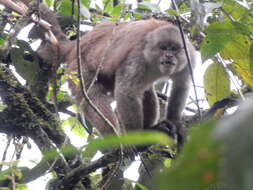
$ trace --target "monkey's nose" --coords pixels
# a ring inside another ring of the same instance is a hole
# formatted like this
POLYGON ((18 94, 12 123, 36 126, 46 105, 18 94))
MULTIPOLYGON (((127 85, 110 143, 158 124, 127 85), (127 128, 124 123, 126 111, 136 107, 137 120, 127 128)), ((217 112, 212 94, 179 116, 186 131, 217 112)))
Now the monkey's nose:
POLYGON ((171 59, 173 56, 172 54, 168 53, 166 55, 167 58, 171 59))

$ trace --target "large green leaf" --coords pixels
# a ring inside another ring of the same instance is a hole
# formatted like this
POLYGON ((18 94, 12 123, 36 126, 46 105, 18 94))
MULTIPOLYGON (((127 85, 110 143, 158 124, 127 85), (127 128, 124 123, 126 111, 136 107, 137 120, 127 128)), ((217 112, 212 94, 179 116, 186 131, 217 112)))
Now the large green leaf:
MULTIPOLYGON (((224 0, 224 2, 222 8, 232 17, 236 20, 241 20, 246 18, 244 17, 249 17, 250 9, 246 8, 248 7, 243 6, 243 3, 239 3, 238 1, 232 0, 224 0)), ((226 14, 225 16, 227 16, 226 14)), ((229 17, 228 19, 230 19, 229 17)))
POLYGON ((183 150, 172 167, 167 169, 162 172, 158 172, 158 174, 156 177, 156 184, 157 190, 188 190, 186 189, 195 190, 202 190, 206 189, 212 185, 218 183, 219 174, 219 149, 217 143, 212 139, 213 133, 213 123, 208 123, 192 128, 189 135, 189 141, 185 145, 183 150))
POLYGON ((171 145, 173 144, 173 140, 163 133, 154 131, 150 132, 151 131, 143 131, 139 132, 129 132, 125 135, 121 136, 110 135, 105 137, 101 139, 91 140, 87 146, 87 148, 96 150, 99 149, 109 148, 118 147, 121 145, 130 145, 149 144, 156 144, 167 145, 171 145))
POLYGON ((236 21, 248 28, 249 31, 253 32, 253 18, 252 14, 253 10, 253 7, 249 8, 250 7, 245 6, 245 4, 235 0, 224 0, 223 6, 222 7, 225 12, 230 14, 226 14, 224 15, 226 20, 231 20, 231 18, 236 21), (229 17, 227 16, 229 15, 229 17))
POLYGON ((217 53, 223 49, 227 42, 228 43, 234 31, 233 26, 231 23, 227 22, 214 22, 216 23, 212 23, 206 30, 207 35, 204 39, 201 44, 201 53, 203 60, 205 60, 211 58, 217 53))
POLYGON ((207 35, 204 39, 201 44, 201 53, 203 60, 205 60, 211 58, 217 53, 224 49, 228 43, 232 40, 233 36, 239 33, 243 34, 244 35, 249 35, 250 31, 248 27, 240 23, 234 22, 234 23, 227 21, 225 22, 215 22, 209 25, 206 30, 207 35))
POLYGON ((206 97, 210 106, 214 104, 216 102, 230 95, 230 82, 229 77, 226 72, 223 66, 218 63, 214 62, 208 67, 204 75, 204 86, 206 97))
MULTIPOLYGON (((174 141, 166 135, 164 133, 153 131, 154 132, 148 131, 142 131, 140 132, 130 132, 125 135, 121 136, 111 135, 98 139, 92 140, 90 140, 88 144, 84 146, 86 152, 87 148, 90 154, 94 151, 98 150, 111 148, 120 147, 120 145, 129 145, 150 144, 172 145, 173 145, 174 141)), ((46 161, 53 159, 55 159, 55 157, 59 156, 59 153, 55 150, 51 150, 46 152, 45 151, 43 159, 46 161)), ((74 154, 78 151, 75 147, 71 146, 65 146, 61 148, 61 152, 65 155, 74 154)))
POLYGON ((251 87, 253 87, 253 76, 250 70, 250 56, 252 56, 251 48, 252 44, 251 40, 246 36, 241 34, 234 34, 231 38, 231 40, 227 43, 225 48, 221 51, 221 54, 224 59, 231 60, 233 61, 233 65, 232 63, 231 66, 239 77, 247 84, 251 87))

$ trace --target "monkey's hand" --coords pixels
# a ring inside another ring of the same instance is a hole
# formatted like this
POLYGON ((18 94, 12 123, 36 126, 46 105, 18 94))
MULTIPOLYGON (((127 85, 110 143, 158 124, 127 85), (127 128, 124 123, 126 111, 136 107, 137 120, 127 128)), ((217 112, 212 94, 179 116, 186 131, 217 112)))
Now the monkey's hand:
POLYGON ((179 146, 182 146, 185 140, 186 134, 186 129, 182 122, 179 120, 168 120, 175 126, 176 130, 177 138, 177 142, 179 146))
POLYGON ((186 133, 185 128, 181 122, 177 120, 164 120, 156 125, 153 129, 159 131, 163 132, 177 141, 179 147, 181 147, 182 146, 184 142, 185 136, 186 133))

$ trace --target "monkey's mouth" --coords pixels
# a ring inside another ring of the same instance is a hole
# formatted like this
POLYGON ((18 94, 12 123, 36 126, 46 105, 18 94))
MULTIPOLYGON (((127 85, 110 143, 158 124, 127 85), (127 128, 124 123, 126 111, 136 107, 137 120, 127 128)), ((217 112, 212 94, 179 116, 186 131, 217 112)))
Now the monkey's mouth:
POLYGON ((172 61, 168 60, 166 61, 162 61, 161 64, 164 65, 177 65, 172 61))

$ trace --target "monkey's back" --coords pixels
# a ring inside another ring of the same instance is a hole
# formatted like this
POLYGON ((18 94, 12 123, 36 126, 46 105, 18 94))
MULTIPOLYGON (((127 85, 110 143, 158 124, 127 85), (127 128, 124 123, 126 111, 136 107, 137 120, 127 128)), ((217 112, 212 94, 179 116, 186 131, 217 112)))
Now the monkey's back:
MULTIPOLYGON (((144 20, 128 22, 122 22, 117 24, 109 22, 96 25, 93 30, 89 32, 81 38, 81 51, 82 61, 86 68, 91 72, 96 72, 98 65, 102 65, 102 69, 100 71, 100 75, 104 75, 106 77, 112 77, 119 66, 124 63, 125 59, 130 57, 133 61, 136 58, 140 57, 140 53, 142 53, 143 46, 145 45, 144 40, 145 35, 155 29, 159 27, 170 23, 167 22, 153 19, 148 20, 144 20)), ((76 56, 76 48, 74 48, 71 53, 71 62, 76 56)), ((73 70, 76 70, 77 66, 74 67, 73 70)))

